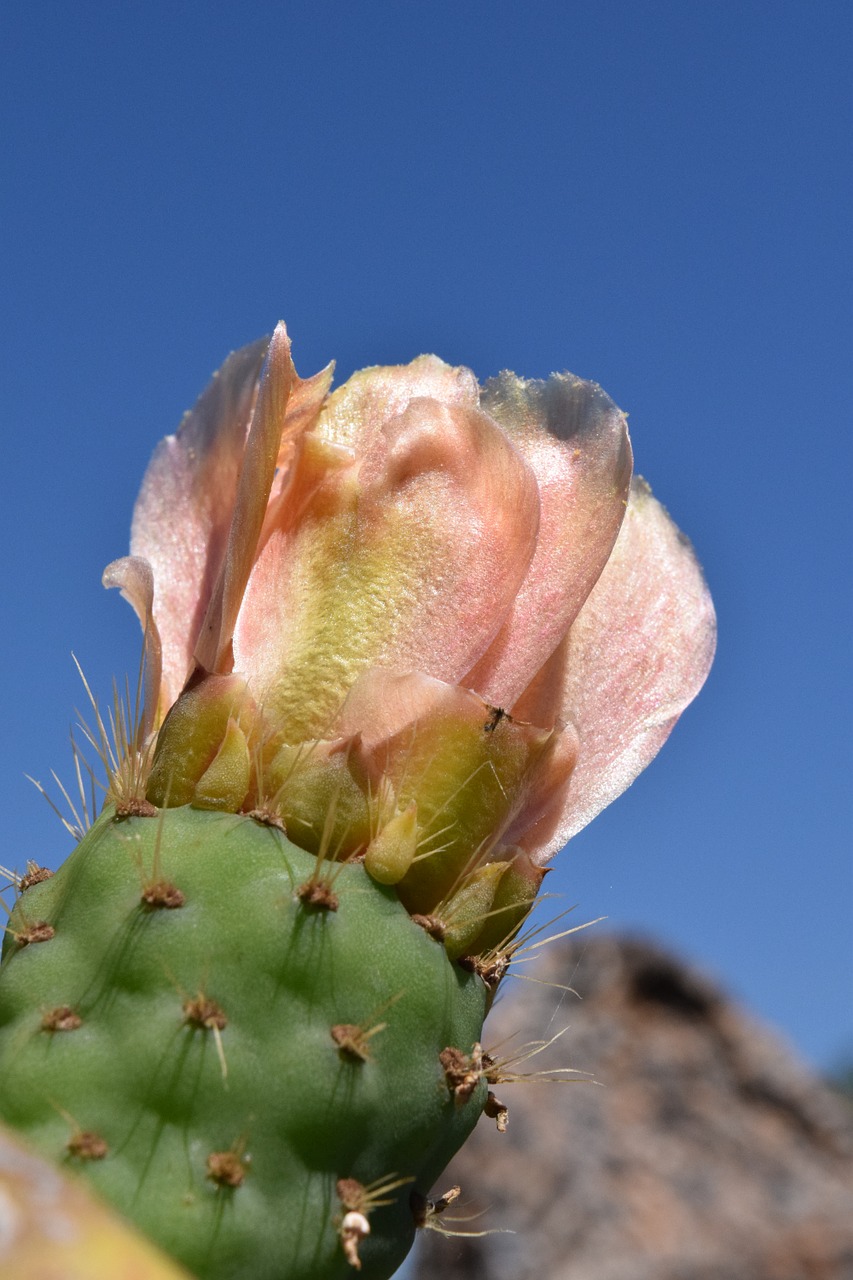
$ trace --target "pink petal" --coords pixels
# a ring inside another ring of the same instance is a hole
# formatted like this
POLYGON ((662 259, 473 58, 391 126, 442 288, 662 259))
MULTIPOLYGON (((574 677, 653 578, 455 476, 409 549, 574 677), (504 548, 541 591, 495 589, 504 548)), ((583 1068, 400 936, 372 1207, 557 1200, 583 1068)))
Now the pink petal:
POLYGON ((511 707, 565 634, 607 562, 623 519, 632 470, 632 457, 625 416, 597 385, 564 373, 543 381, 525 381, 508 372, 485 384, 480 405, 505 429, 538 478, 541 514, 537 551, 511 612, 489 650, 464 680, 496 705, 511 707))
POLYGON ((358 737, 364 752, 371 756, 381 743, 393 737, 418 719, 444 709, 449 713, 461 698, 465 706, 483 706, 477 695, 419 672, 395 674, 388 670, 374 667, 360 675, 349 692, 334 726, 335 732, 346 738, 358 737))
POLYGON ((297 741, 324 733, 359 674, 373 664, 399 671, 418 670, 455 684, 492 641, 512 602, 533 555, 538 519, 538 495, 533 474, 494 423, 478 410, 415 398, 402 415, 385 424, 364 461, 332 474, 316 493, 295 529, 276 531, 268 538, 253 572, 235 633, 235 665, 249 678, 255 696, 288 740, 297 741))
POLYGON ((140 743, 144 741, 168 709, 169 702, 160 702, 162 669, 162 645, 157 626, 153 618, 154 581, 151 565, 140 557, 124 557, 108 564, 102 573, 102 584, 108 588, 118 588, 123 598, 131 604, 143 628, 145 673, 145 695, 142 719, 139 729, 140 743))
MULTIPOLYGON (((291 393, 287 405, 285 429, 282 436, 276 470, 259 543, 264 544, 272 530, 287 521, 295 522, 300 503, 299 489, 305 487, 304 480, 298 480, 299 472, 305 470, 306 445, 319 443, 314 430, 319 412, 328 395, 333 376, 334 362, 307 379, 298 378, 291 384, 291 393)), ((315 459, 316 449, 310 451, 312 466, 322 472, 329 466, 340 465, 339 457, 344 454, 346 463, 352 460, 351 451, 327 445, 322 460, 315 459)))
POLYGON ((527 794, 512 824, 502 837, 505 843, 518 845, 536 862, 541 849, 548 845, 564 810, 573 772, 576 766, 579 752, 579 741, 574 725, 556 725, 548 751, 544 753, 531 777, 527 794))
POLYGON ((225 554, 200 632, 195 651, 196 661, 208 671, 227 671, 231 665, 231 643, 234 626, 255 556, 284 441, 285 466, 292 451, 292 436, 305 428, 304 415, 286 425, 286 414, 292 390, 297 377, 290 353, 290 343, 284 323, 280 323, 273 334, 260 379, 257 398, 243 455, 225 554))
POLYGON ((574 723, 580 738, 579 759, 571 779, 563 812, 534 855, 540 865, 630 785, 657 753, 682 712, 699 691, 709 671, 717 641, 714 608, 693 550, 642 479, 632 483, 628 510, 613 554, 567 637, 542 674, 521 699, 517 713, 548 724, 556 718, 574 723))
POLYGON ((328 398, 318 429, 323 438, 353 450, 359 456, 363 456, 375 442, 386 422, 404 412, 414 398, 428 398, 444 404, 476 407, 478 403, 478 384, 468 368, 449 366, 434 355, 423 355, 404 366, 376 366, 359 371, 328 398))
POLYGON ((134 513, 131 541, 132 556, 145 558, 152 567, 156 589, 155 614, 163 644, 163 686, 166 705, 174 701, 190 672, 197 636, 224 557, 249 422, 252 414, 260 372, 270 340, 263 339, 230 355, 191 411, 186 414, 176 435, 168 436, 158 446, 147 470, 134 513))
POLYGON ((299 435, 313 425, 329 387, 331 368, 307 380, 299 379, 293 367, 286 330, 281 324, 273 335, 231 355, 175 434, 161 441, 148 468, 135 510, 131 542, 133 553, 151 562, 155 584, 155 614, 163 641, 163 673, 165 706, 174 701, 197 660, 207 669, 229 669, 232 628, 258 543, 271 488, 283 486, 299 435), (257 394, 263 373, 263 393, 257 394))

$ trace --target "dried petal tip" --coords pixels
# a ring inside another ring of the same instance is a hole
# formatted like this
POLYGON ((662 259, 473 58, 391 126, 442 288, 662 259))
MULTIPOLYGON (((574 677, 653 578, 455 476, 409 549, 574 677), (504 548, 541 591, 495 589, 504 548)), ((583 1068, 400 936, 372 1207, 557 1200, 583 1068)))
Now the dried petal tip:
POLYGON ((508 1126, 508 1109, 506 1105, 499 1101, 493 1092, 489 1091, 484 1109, 484 1113, 487 1117, 495 1119, 498 1133, 503 1133, 507 1132, 508 1126))
POLYGON ((111 562, 104 570, 101 583, 107 588, 118 588, 123 598, 131 604, 143 628, 145 669, 145 698, 142 718, 139 728, 139 746, 145 741, 152 729, 161 722, 168 709, 168 705, 163 705, 162 672, 162 647, 160 635, 153 615, 154 593, 154 577, 151 565, 144 558, 129 556, 111 562))

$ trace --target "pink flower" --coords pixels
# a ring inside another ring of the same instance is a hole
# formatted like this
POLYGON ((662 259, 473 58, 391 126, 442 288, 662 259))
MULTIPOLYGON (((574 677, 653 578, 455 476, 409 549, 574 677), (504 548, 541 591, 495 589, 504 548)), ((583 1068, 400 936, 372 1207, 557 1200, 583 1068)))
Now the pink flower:
POLYGON ((272 338, 232 354, 175 434, 160 443, 146 474, 133 520, 131 555, 107 567, 104 583, 121 587, 147 628, 147 730, 160 732, 149 799, 275 813, 298 842, 316 848, 335 808, 336 855, 363 851, 376 877, 394 883, 410 910, 430 910, 461 887, 494 895, 508 868, 535 887, 547 858, 624 790, 654 756, 706 677, 716 644, 714 611, 693 551, 643 481, 631 480, 632 457, 625 418, 598 386, 566 374, 531 383, 506 373, 479 388, 471 372, 424 355, 407 366, 363 370, 330 395, 331 367, 305 381, 296 375, 285 328, 279 324, 272 338))

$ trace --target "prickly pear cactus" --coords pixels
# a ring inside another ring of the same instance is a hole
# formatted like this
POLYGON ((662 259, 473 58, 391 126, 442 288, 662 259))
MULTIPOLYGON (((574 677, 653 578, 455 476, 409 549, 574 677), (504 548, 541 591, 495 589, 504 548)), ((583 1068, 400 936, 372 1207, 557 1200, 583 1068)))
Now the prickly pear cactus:
POLYGON ((0 995, 3 1114, 42 1150, 85 1172, 103 1194, 198 1275, 235 1277, 250 1257, 252 1276, 341 1276, 360 1263, 366 1275, 389 1275, 402 1259, 415 1232, 410 1193, 425 1194, 484 1109, 487 1087, 482 1078, 460 1091, 441 1063, 449 1047, 468 1055, 480 1035, 487 991, 481 978, 451 963, 443 947, 412 921, 392 890, 375 884, 360 865, 321 866, 276 828, 245 817, 175 807, 156 817, 118 818, 107 810, 57 875, 24 890, 10 923, 0 995))
POLYGON ((480 389, 470 373, 425 356, 402 368, 365 370, 331 395, 331 370, 300 380, 282 325, 270 339, 235 354, 151 462, 134 515, 131 555, 108 566, 103 579, 129 599, 144 626, 145 687, 136 709, 120 705, 86 733, 106 768, 106 805, 93 823, 85 801, 71 824, 80 843, 58 873, 9 874, 18 892, 0 963, 0 1115, 44 1154, 79 1174, 201 1280, 341 1280, 358 1270, 369 1280, 391 1277, 419 1229, 436 1225, 458 1189, 431 1199, 433 1183, 483 1113, 505 1128, 507 1110, 489 1088, 517 1078, 511 1064, 482 1049, 483 1016, 524 943, 520 933, 553 853, 644 768, 704 679, 714 649, 714 612, 690 548, 642 482, 633 482, 625 418, 597 386, 563 374, 539 384, 505 374, 480 389))

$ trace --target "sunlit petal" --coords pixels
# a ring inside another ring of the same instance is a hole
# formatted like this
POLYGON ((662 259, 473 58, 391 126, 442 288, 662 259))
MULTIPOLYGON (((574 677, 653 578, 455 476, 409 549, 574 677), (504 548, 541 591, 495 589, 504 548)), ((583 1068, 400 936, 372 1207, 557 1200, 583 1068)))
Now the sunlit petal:
MULTIPOLYGON (((230 654, 233 629, 255 556, 280 455, 285 428, 285 416, 296 375, 290 352, 290 343, 284 324, 278 324, 271 340, 262 372, 255 406, 243 454, 224 559, 199 635, 195 653, 195 660, 207 671, 224 671, 230 669, 230 654)), ((301 415, 287 431, 288 438, 305 425, 301 415)))
POLYGON ((631 475, 632 458, 625 417, 599 386, 567 374, 555 375, 546 381, 525 381, 507 372, 485 384, 480 404, 504 428, 537 477, 541 512, 536 553, 509 616, 489 649, 465 680, 496 705, 511 706, 562 638, 606 564, 623 518, 631 475))
POLYGON ((550 837, 536 852, 537 861, 544 861, 628 787, 659 750, 678 718, 703 685, 715 651, 716 627, 713 605, 692 547, 642 480, 633 481, 628 511, 610 561, 560 649, 520 702, 517 713, 549 722, 558 719, 574 723, 580 738, 580 755, 568 788, 566 805, 550 837))
POLYGON ((415 398, 428 398, 443 404, 476 407, 479 393, 476 379, 468 368, 449 366, 434 355, 423 355, 406 365, 372 367, 357 372, 328 398, 317 431, 323 438, 351 449, 362 457, 375 442, 385 423, 403 413, 415 398))
POLYGON ((260 374, 270 339, 265 338, 229 356, 193 409, 186 414, 177 433, 160 441, 146 473, 134 513, 130 551, 151 563, 155 585, 154 612, 162 640, 164 697, 169 704, 177 697, 190 670, 199 630, 223 561, 234 504, 244 447, 260 374))
POLYGON ((532 472, 493 421, 476 410, 416 398, 402 415, 385 424, 365 459, 328 477, 303 513, 296 530, 271 534, 254 569, 235 633, 235 664, 247 677, 270 719, 291 742, 324 733, 359 674, 373 663, 399 671, 418 670, 451 682, 458 682, 492 640, 511 605, 533 555, 538 524, 538 493, 532 472))
POLYGON ((171 705, 170 691, 162 685, 162 648, 160 635, 153 617, 154 581, 151 565, 140 557, 129 556, 113 561, 104 570, 101 583, 108 588, 118 588, 123 598, 132 605, 143 629, 145 673, 145 694, 142 720, 139 727, 140 741, 144 741, 171 705))

